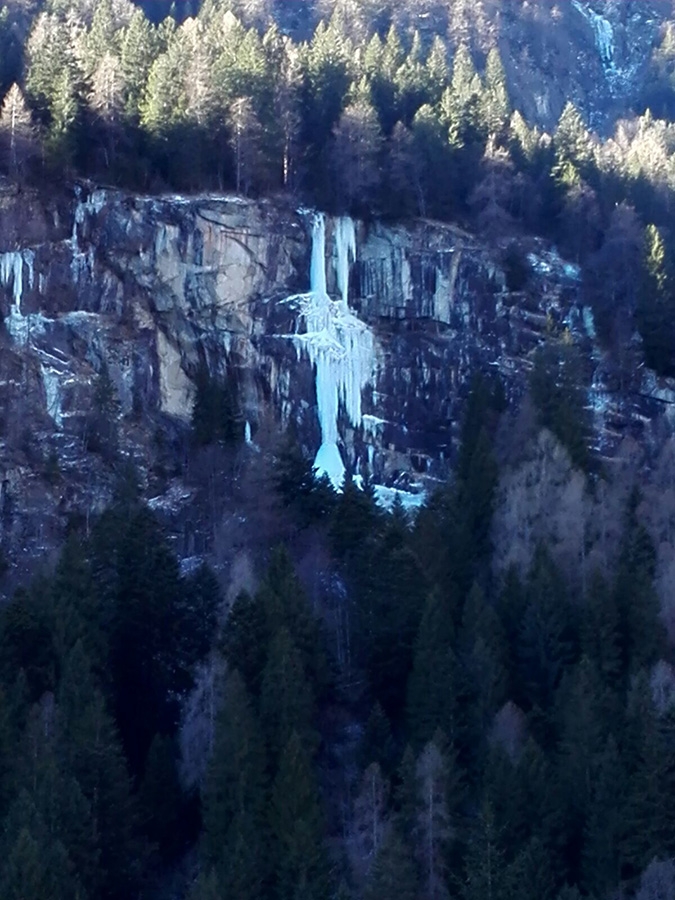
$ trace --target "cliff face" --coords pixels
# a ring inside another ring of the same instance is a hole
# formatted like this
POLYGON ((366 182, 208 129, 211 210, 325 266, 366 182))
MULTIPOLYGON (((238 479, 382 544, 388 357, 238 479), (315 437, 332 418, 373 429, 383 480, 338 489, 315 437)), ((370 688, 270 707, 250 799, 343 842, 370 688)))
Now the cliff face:
POLYGON ((102 372, 107 372, 115 390, 113 408, 120 453, 137 464, 156 503, 180 493, 180 467, 174 458, 172 482, 155 477, 157 458, 166 454, 166 435, 179 436, 191 417, 195 376, 202 365, 236 384, 245 439, 254 444, 262 422, 273 419, 281 429, 291 426, 318 466, 337 481, 345 464, 357 473, 369 470, 378 484, 416 491, 448 473, 470 376, 476 367, 499 370, 512 397, 524 392, 531 353, 550 328, 568 326, 586 349, 594 375, 590 396, 596 417, 596 449, 611 458, 627 431, 658 433, 668 421, 670 391, 644 377, 642 386, 631 398, 611 395, 604 382, 602 357, 593 345, 592 319, 581 303, 577 270, 535 241, 522 245, 533 270, 525 293, 509 294, 498 254, 455 227, 423 222, 406 227, 336 220, 277 204, 226 198, 140 197, 78 187, 75 197, 44 203, 35 197, 5 196, 0 211, 0 307, 4 322, 0 360, 0 393, 3 545, 9 556, 35 557, 60 541, 68 515, 85 513, 108 501, 113 475, 101 462, 107 431, 95 441, 93 422, 100 413, 102 372))

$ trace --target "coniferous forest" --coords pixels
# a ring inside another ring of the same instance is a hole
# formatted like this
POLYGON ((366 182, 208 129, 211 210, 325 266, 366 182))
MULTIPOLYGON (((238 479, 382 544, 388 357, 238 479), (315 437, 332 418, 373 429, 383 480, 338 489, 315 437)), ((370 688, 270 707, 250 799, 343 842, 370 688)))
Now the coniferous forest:
MULTIPOLYGON (((59 558, 0 608, 0 892, 2 900, 516 900, 671 899, 675 889, 675 658, 661 618, 655 585, 657 548, 639 518, 640 493, 629 491, 622 514, 615 566, 574 587, 555 561, 555 548, 541 542, 527 571, 495 566, 492 527, 500 470, 497 433, 509 407, 500 383, 477 375, 467 400, 453 478, 433 492, 416 515, 377 505, 373 485, 347 477, 340 493, 315 474, 293 440, 276 449, 273 478, 275 507, 293 538, 312 535, 326 560, 318 603, 297 571, 293 540, 267 548, 258 587, 227 600, 210 566, 182 567, 155 513, 144 502, 133 469, 120 469, 113 504, 86 523, 74 521, 59 558)), ((248 0, 132 4, 126 0, 13 0, 0 6, 0 166, 21 189, 81 177, 144 192, 227 192, 301 201, 329 211, 397 220, 422 217, 458 222, 499 247, 513 291, 528 275, 516 238, 543 234, 580 268, 601 343, 624 375, 639 362, 629 337, 637 327, 646 364, 660 375, 675 375, 675 275, 671 241, 675 179, 675 22, 666 24, 642 99, 610 135, 597 136, 568 102, 552 135, 525 121, 509 97, 504 67, 496 46, 477 49, 452 27, 460 0, 438 0, 439 29, 414 30, 414 4, 353 0, 301 4, 248 0)), ((529 386, 539 425, 551 431, 591 485, 606 477, 588 450, 589 421, 581 392, 576 349, 562 340, 536 354, 529 386)), ((235 396, 204 374, 199 379, 187 457, 212 446, 231 453, 240 433, 235 396)))
MULTIPOLYGON (((275 501, 295 536, 315 532, 329 556, 331 577, 313 606, 298 577, 289 548, 272 547, 257 591, 236 596, 224 620, 218 581, 206 564, 183 573, 129 472, 120 479, 114 503, 86 532, 76 523, 54 569, 22 590, 0 612, 0 896, 25 900, 183 896, 195 900, 227 898, 435 898, 544 900, 611 897, 619 889, 639 898, 667 896, 675 876, 672 798, 675 788, 675 710, 671 657, 654 590, 655 546, 635 515, 640 498, 633 492, 625 505, 618 559, 612 574, 592 576, 579 596, 541 543, 526 573, 492 574, 491 520, 499 471, 493 442, 505 402, 498 384, 477 377, 467 404, 455 479, 437 491, 412 521, 399 503, 385 513, 367 482, 360 488, 347 476, 341 494, 315 476, 292 442, 280 446, 274 465, 275 501), (178 867, 182 874, 170 891, 166 875, 178 867)), ((195 406, 193 447, 232 442, 230 405, 213 402, 213 385, 195 406)))

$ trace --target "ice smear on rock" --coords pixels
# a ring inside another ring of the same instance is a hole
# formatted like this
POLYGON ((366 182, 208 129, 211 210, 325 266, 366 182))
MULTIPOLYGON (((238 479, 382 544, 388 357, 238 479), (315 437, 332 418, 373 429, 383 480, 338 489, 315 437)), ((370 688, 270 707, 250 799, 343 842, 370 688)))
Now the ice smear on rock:
POLYGON ((339 435, 338 422, 340 410, 344 410, 352 426, 359 427, 362 422, 361 392, 372 379, 375 361, 373 336, 368 327, 348 308, 349 264, 355 257, 355 231, 353 222, 346 218, 339 220, 336 227, 336 270, 341 299, 338 303, 330 299, 327 292, 325 250, 326 233, 324 214, 316 213, 312 225, 312 249, 310 273, 310 293, 301 296, 301 316, 305 331, 294 336, 295 343, 308 357, 315 369, 318 412, 322 441, 315 460, 317 476, 327 475, 336 489, 341 487, 345 469, 338 445, 339 435))

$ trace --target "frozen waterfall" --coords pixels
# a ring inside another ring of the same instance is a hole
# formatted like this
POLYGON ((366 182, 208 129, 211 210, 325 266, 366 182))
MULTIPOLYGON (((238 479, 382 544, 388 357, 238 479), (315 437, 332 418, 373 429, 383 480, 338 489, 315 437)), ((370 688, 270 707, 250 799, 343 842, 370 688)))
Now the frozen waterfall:
POLYGON ((336 270, 340 301, 332 301, 327 292, 325 249, 326 245, 326 226, 324 214, 315 213, 312 225, 312 245, 309 293, 301 297, 301 313, 305 331, 294 336, 295 344, 307 355, 315 369, 317 403, 322 442, 315 459, 315 469, 318 475, 327 475, 336 489, 340 489, 346 469, 338 446, 339 436, 338 423, 340 410, 343 409, 352 425, 359 426, 362 420, 361 392, 373 377, 375 359, 373 336, 368 327, 348 308, 349 267, 356 255, 355 227, 352 220, 345 217, 337 221, 335 230, 336 270))
POLYGON ((582 16, 588 21, 592 28, 595 36, 595 42, 604 68, 612 72, 615 68, 615 45, 614 30, 610 21, 596 12, 591 8, 584 5, 578 0, 573 0, 573 5, 582 16))

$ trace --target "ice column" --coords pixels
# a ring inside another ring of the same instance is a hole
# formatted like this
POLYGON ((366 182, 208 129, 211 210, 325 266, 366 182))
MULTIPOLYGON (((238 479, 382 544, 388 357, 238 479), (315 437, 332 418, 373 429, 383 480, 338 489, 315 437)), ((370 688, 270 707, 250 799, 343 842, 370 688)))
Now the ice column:
POLYGON ((343 309, 348 311, 348 296, 350 263, 356 260, 356 241, 354 221, 348 217, 343 217, 337 220, 335 228, 336 254, 336 271, 338 287, 342 299, 343 309))

